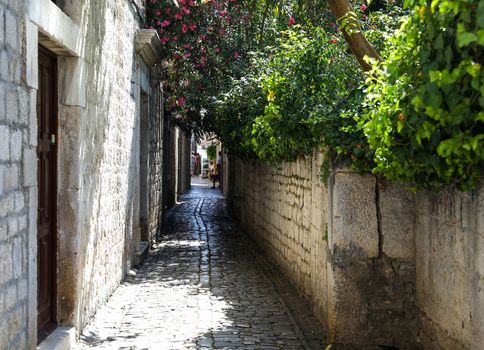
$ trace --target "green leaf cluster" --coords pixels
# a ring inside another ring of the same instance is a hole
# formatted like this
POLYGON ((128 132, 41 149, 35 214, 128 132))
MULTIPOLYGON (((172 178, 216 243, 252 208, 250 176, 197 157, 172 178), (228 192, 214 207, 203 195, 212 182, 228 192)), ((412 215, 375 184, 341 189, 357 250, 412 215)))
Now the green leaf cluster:
POLYGON ((359 126, 364 132, 370 147, 374 151, 375 171, 391 179, 414 184, 418 187, 431 188, 451 184, 465 190, 476 187, 482 179, 484 168, 484 75, 482 66, 484 58, 484 0, 406 0, 404 4, 414 10, 407 17, 396 35, 390 38, 382 55, 383 59, 367 77, 363 113, 358 114, 359 126))
POLYGON ((361 164, 368 163, 368 154, 363 133, 356 128, 356 123, 350 112, 360 105, 364 94, 359 85, 363 80, 363 74, 345 44, 337 35, 317 27, 307 31, 297 26, 290 30, 282 32, 273 46, 253 54, 251 72, 242 78, 233 80, 231 90, 218 98, 216 112, 217 118, 220 122, 217 133, 229 150, 241 156, 256 156, 261 159, 273 163, 293 160, 301 156, 309 155, 316 148, 325 146, 339 154, 349 156, 356 161, 363 159, 361 164))

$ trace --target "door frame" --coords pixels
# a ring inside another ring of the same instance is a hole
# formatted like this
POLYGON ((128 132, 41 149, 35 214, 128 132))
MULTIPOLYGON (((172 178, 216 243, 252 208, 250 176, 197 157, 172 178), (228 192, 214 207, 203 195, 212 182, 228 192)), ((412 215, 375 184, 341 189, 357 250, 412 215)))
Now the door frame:
MULTIPOLYGON (((51 295, 52 303, 50 312, 51 322, 41 330, 37 324, 37 330, 38 334, 37 339, 38 344, 42 341, 57 328, 58 324, 57 316, 58 312, 57 291, 57 269, 58 231, 57 227, 58 223, 57 207, 58 179, 58 112, 59 108, 58 93, 58 56, 53 53, 40 44, 37 51, 53 60, 53 90, 51 95, 52 111, 52 130, 55 137, 55 142, 53 146, 52 155, 51 174, 55 176, 51 183, 52 192, 50 196, 49 204, 51 208, 52 218, 51 229, 51 243, 52 253, 49 262, 52 268, 51 273, 51 295)), ((40 83, 40 76, 41 72, 39 72, 39 89, 41 88, 40 83)), ((37 123, 39 123, 40 116, 37 116, 37 123)), ((38 298, 39 287, 37 287, 37 296, 38 298)))

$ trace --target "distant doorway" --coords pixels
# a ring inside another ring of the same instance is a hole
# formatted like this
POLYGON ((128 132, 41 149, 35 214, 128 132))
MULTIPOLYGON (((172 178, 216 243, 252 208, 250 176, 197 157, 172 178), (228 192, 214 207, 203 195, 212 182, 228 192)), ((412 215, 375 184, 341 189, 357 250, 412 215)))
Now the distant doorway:
POLYGON ((37 155, 38 161, 38 191, 37 250, 38 314, 37 320, 38 328, 38 343, 44 340, 55 328, 57 324, 56 315, 56 244, 57 238, 56 229, 57 223, 56 219, 57 207, 56 199, 57 189, 57 147, 56 143, 57 129, 57 58, 44 48, 40 47, 38 56, 39 68, 38 74, 39 78, 39 87, 37 95, 38 141, 37 155))

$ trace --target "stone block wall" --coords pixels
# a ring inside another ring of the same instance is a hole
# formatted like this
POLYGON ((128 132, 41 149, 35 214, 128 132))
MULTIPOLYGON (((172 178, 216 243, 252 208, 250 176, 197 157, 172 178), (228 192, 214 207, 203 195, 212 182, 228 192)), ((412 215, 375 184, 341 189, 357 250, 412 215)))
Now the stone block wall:
POLYGON ((311 158, 283 164, 276 168, 254 161, 230 160, 227 193, 229 207, 245 229, 273 259, 308 298, 333 343, 351 345, 361 349, 377 345, 408 349, 444 350, 448 349, 467 350, 481 349, 484 339, 484 204, 483 189, 464 193, 448 189, 439 193, 422 192, 412 195, 400 185, 379 180, 374 175, 359 175, 342 166, 334 166, 325 189, 318 177, 322 157, 318 154, 311 158))
POLYGON ((228 173, 229 184, 226 188, 229 200, 229 206, 239 219, 246 230, 281 268, 287 275, 311 300, 316 314, 322 322, 326 321, 323 315, 327 313, 326 271, 327 267, 327 192, 318 177, 323 155, 317 152, 313 157, 292 163, 283 164, 277 169, 256 161, 244 162, 231 158, 228 162, 228 173))
POLYGON ((150 120, 150 129, 149 174, 149 188, 148 192, 149 200, 149 235, 152 239, 157 236, 161 227, 163 212, 162 194, 163 172, 163 119, 162 96, 162 88, 160 84, 156 84, 153 90, 150 99, 150 108, 149 112, 150 120))
POLYGON ((438 194, 426 192, 417 193, 416 200, 415 248, 416 252, 416 303, 419 314, 419 337, 425 349, 437 350, 453 349, 458 350, 482 349, 484 345, 484 193, 482 188, 478 190, 464 193, 453 190, 445 190, 438 194))
POLYGON ((36 296, 36 280, 28 273, 36 270, 35 256, 36 252, 36 230, 37 214, 35 210, 37 201, 37 182, 36 153, 37 133, 31 122, 36 118, 29 111, 36 106, 36 94, 26 83, 24 54, 25 46, 25 13, 26 4, 21 0, 0 0, 0 349, 25 349, 34 345, 35 337, 28 325, 36 325, 36 317, 29 312, 36 309, 36 300, 32 300, 31 295, 36 296))
POLYGON ((317 152, 313 157, 271 167, 257 161, 247 162, 231 159, 230 166, 228 198, 229 206, 244 228, 259 244, 308 298, 317 316, 334 344, 348 344, 361 347, 379 345, 411 349, 415 347, 416 319, 414 304, 413 197, 398 186, 379 183, 374 176, 364 176, 356 174, 343 167, 333 169, 328 185, 324 186, 320 177, 323 154, 317 152))
POLYGON ((57 325, 75 326, 78 333, 114 290, 133 264, 135 253, 139 249, 140 205, 140 152, 142 91, 153 104, 149 106, 149 157, 148 186, 150 193, 149 209, 151 214, 148 224, 153 236, 159 229, 162 209, 163 125, 161 113, 161 90, 154 87, 147 64, 135 46, 137 34, 141 28, 144 0, 59 1, 56 6, 51 0, 0 0, 0 349, 35 349, 37 342, 37 214, 38 204, 37 171, 37 137, 36 92, 38 85, 38 52, 40 44, 57 56, 58 95, 57 172, 57 284, 57 325))

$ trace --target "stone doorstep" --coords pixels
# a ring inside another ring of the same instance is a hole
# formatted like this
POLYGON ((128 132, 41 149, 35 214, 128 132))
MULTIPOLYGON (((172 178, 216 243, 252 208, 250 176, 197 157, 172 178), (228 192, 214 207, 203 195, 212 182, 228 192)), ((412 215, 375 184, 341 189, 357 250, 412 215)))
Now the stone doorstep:
POLYGON ((59 327, 51 334, 41 343, 37 346, 37 350, 69 350, 75 343, 75 327, 59 327))

